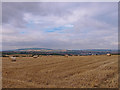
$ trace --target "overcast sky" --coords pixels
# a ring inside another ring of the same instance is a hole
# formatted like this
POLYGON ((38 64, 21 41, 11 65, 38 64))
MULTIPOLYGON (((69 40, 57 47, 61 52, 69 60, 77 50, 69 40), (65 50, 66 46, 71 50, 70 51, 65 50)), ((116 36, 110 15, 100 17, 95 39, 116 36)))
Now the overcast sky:
POLYGON ((7 2, 2 3, 2 30, 3 30, 2 34, 3 38, 2 40, 3 46, 3 50, 8 50, 22 48, 41 48, 62 49, 117 49, 118 45, 118 3, 116 2, 96 2, 98 3, 93 2, 89 3, 77 2, 75 3, 71 2, 64 3, 66 2, 57 2, 59 3, 51 2, 40 2, 42 3, 35 2, 37 3, 29 2, 25 3, 25 2, 21 3, 21 2, 9 2, 7 2))

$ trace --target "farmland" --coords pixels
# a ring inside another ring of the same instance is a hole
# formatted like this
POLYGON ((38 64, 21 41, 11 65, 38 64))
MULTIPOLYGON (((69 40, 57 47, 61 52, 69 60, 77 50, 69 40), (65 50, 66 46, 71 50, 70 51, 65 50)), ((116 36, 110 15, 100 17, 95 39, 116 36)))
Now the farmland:
POLYGON ((9 57, 3 57, 2 60, 2 72, 3 77, 2 82, 3 88, 117 88, 118 86, 118 56, 116 55, 109 56, 103 55, 95 55, 91 56, 71 56, 67 57, 63 56, 42 56, 37 58, 29 57, 17 57, 17 61, 15 62, 11 62, 9 57))

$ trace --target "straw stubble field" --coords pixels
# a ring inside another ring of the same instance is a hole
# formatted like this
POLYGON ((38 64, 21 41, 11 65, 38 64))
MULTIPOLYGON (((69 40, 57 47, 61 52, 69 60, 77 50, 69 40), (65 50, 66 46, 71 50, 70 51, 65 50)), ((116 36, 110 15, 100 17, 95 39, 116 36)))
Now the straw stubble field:
POLYGON ((71 56, 67 57, 63 56, 44 56, 36 58, 28 57, 18 57, 16 62, 11 62, 9 58, 7 57, 5 57, 1 60, 3 60, 3 67, 2 65, 3 74, 2 72, 3 78, 3 88, 117 88, 118 86, 118 56, 116 55, 109 56, 103 55, 99 55, 97 56, 71 56))

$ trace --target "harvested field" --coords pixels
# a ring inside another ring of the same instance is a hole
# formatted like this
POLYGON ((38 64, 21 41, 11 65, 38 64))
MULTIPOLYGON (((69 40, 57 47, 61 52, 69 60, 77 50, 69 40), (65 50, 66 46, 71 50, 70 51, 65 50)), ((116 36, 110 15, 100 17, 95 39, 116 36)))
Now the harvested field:
POLYGON ((36 58, 28 57, 17 57, 17 61, 12 63, 8 57, 3 57, 3 64, 2 68, 3 72, 3 88, 117 88, 118 86, 118 56, 116 55, 109 56, 103 55, 100 55, 96 56, 71 56, 67 57, 63 56, 44 56, 36 58))

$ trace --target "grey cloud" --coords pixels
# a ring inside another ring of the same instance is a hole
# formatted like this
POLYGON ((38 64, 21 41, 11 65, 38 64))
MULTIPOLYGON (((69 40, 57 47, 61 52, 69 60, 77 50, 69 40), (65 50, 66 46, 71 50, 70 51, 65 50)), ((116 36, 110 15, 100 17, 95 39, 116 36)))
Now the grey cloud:
POLYGON ((18 2, 4 2, 2 5, 2 22, 5 23, 9 23, 13 22, 13 24, 17 27, 22 26, 20 27, 24 26, 25 22, 23 19, 23 17, 24 13, 28 13, 38 16, 54 15, 63 16, 66 12, 66 14, 70 14, 70 12, 63 7, 61 9, 61 4, 51 3, 45 3, 39 2, 41 3, 35 2, 36 3, 30 2, 22 2, 24 3, 18 2))
POLYGON ((30 3, 32 2, 26 3, 22 3, 19 2, 15 3, 3 3, 2 9, 3 15, 2 19, 3 25, 3 49, 25 48, 28 47, 41 47, 61 49, 76 49, 97 48, 114 48, 118 47, 113 43, 117 43, 117 24, 115 20, 117 20, 117 6, 115 7, 116 3, 30 3), (43 29, 49 28, 53 28, 60 27, 63 25, 67 25, 68 24, 72 24, 75 26, 73 27, 74 28, 61 30, 62 33, 59 33, 59 31, 51 32, 47 32, 43 29), (30 15, 30 19, 27 15, 28 20, 29 21, 25 20, 25 14, 26 14, 30 15), (33 20, 32 24, 34 24, 34 26, 31 25, 27 26, 25 26, 31 22, 29 20, 33 20), (26 31, 28 33, 23 34, 19 33, 22 31, 26 31), (109 13, 109 15, 105 14, 109 13), (114 21, 114 26, 113 24, 114 21))

